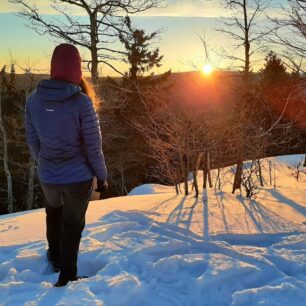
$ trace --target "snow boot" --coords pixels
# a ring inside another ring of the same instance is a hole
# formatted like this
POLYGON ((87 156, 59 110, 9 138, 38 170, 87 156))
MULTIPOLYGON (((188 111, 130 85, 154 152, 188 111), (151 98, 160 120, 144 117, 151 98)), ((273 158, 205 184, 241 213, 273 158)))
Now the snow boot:
POLYGON ((88 278, 87 276, 76 276, 72 278, 62 278, 60 277, 56 283, 55 282, 54 287, 61 287, 66 286, 69 281, 74 282, 72 281, 77 281, 81 279, 88 278))
POLYGON ((48 249, 47 253, 47 257, 48 261, 51 265, 53 272, 57 273, 60 272, 60 263, 56 261, 54 261, 51 257, 50 251, 48 249))

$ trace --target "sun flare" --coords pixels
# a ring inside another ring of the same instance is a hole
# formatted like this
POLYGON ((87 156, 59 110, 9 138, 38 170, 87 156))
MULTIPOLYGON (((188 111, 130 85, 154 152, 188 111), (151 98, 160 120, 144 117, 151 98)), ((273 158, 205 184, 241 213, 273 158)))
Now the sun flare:
POLYGON ((210 75, 211 74, 213 70, 213 66, 209 63, 207 63, 203 65, 202 70, 203 74, 208 75, 210 75))

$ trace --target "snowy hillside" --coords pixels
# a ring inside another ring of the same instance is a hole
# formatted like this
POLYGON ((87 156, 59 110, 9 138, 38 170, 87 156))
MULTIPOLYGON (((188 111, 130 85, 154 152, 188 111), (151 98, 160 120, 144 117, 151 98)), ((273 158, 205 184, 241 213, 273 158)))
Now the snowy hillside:
MULTIPOLYGON (((173 188, 159 185, 144 185, 136 188, 126 197, 91 202, 89 208, 79 256, 79 274, 90 278, 71 283, 63 288, 55 288, 51 286, 57 279, 57 274, 50 274, 46 260, 45 219, 43 210, 0 216, 0 305, 49 305, 170 306, 176 305, 189 306, 287 305, 306 306, 306 174, 301 173, 298 182, 294 175, 297 163, 303 156, 270 158, 262 161, 264 179, 268 182, 255 199, 251 200, 239 195, 231 195, 225 183, 221 191, 210 189, 199 197, 176 195, 173 188), (273 186, 269 185, 272 172, 267 169, 273 164, 273 186)), ((230 179, 231 168, 221 170, 225 178, 230 179)))

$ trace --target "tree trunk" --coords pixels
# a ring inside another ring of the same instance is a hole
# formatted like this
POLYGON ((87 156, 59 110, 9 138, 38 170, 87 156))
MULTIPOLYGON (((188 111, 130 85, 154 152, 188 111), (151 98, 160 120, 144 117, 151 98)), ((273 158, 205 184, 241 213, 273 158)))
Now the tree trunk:
POLYGON ((91 80, 94 85, 97 85, 98 83, 98 75, 99 77, 98 68, 99 61, 98 59, 97 40, 97 16, 96 14, 92 14, 90 17, 91 31, 91 80))
POLYGON ((205 154, 204 162, 203 179, 203 189, 206 189, 207 187, 207 182, 209 183, 209 187, 211 188, 213 187, 212 182, 210 170, 210 156, 209 151, 206 151, 205 154))
POLYGON ((188 196, 189 195, 188 182, 188 175, 186 175, 185 178, 184 182, 185 196, 188 196))
POLYGON ((97 54, 97 50, 92 50, 91 54, 92 58, 91 69, 91 80, 94 86, 98 84, 98 65, 97 54))
POLYGON ((207 187, 207 167, 206 169, 207 161, 206 151, 205 149, 204 158, 203 173, 203 189, 206 189, 207 187))
POLYGON ((186 179, 187 181, 185 187, 187 191, 185 191, 185 195, 188 195, 189 194, 188 185, 188 178, 190 166, 190 155, 191 157, 190 150, 190 144, 189 137, 188 133, 189 131, 187 128, 186 133, 186 137, 185 135, 186 139, 187 145, 186 164, 186 179))
POLYGON ((233 187, 232 192, 233 195, 237 189, 239 189, 241 190, 242 177, 243 165, 243 161, 238 161, 237 163, 237 167, 234 179, 233 187))
POLYGON ((179 157, 180 163, 181 173, 184 179, 184 187, 185 195, 187 196, 189 194, 188 185, 188 169, 186 174, 186 168, 184 162, 183 154, 182 153, 180 149, 179 151, 179 157))
POLYGON ((221 183, 220 172, 220 168, 217 169, 217 174, 215 184, 215 189, 221 190, 221 183))
POLYGON ((196 192, 196 196, 197 198, 199 194, 199 190, 197 178, 200 165, 203 155, 203 153, 201 153, 197 158, 195 168, 195 170, 193 174, 194 178, 194 182, 193 186, 195 187, 196 192))
POLYGON ((306 167, 306 155, 305 153, 304 164, 303 162, 303 167, 306 167))
POLYGON ((197 175, 196 171, 193 171, 193 181, 194 181, 193 185, 195 189, 195 197, 198 197, 199 195, 199 191, 197 179, 197 175))
POLYGON ((276 189, 276 170, 274 166, 273 171, 273 175, 274 185, 274 189, 276 189))
POLYGON ((31 157, 30 162, 30 170, 28 180, 28 187, 26 205, 26 210, 30 210, 33 208, 34 196, 34 186, 35 168, 35 162, 31 157))
POLYGON ((258 169, 259 175, 260 184, 263 188, 264 184, 262 173, 261 163, 259 159, 257 161, 258 165, 258 169))
POLYGON ((123 159, 122 156, 123 155, 120 155, 119 166, 121 168, 119 168, 121 180, 121 189, 120 187, 121 191, 120 192, 122 196, 128 195, 127 194, 127 190, 125 184, 125 171, 124 164, 125 164, 123 159))
POLYGON ((247 84, 248 83, 250 66, 250 46, 249 31, 248 18, 247 9, 247 5, 248 5, 246 0, 243 0, 243 6, 244 24, 244 33, 245 37, 244 38, 245 56, 245 63, 244 70, 245 84, 247 84))
POLYGON ((269 161, 269 178, 270 186, 272 186, 272 163, 273 162, 269 161))
POLYGON ((0 130, 2 135, 3 147, 3 165, 7 183, 7 207, 8 213, 12 213, 14 211, 13 198, 13 193, 12 178, 8 163, 8 140, 3 118, 2 109, 2 89, 0 84, 0 130))
POLYGON ((210 158, 210 153, 211 152, 207 151, 207 166, 206 164, 207 170, 207 175, 210 189, 211 188, 213 187, 211 176, 211 168, 210 163, 211 165, 210 158))
POLYGON ((203 174, 203 189, 206 189, 207 187, 207 171, 204 167, 203 174))
POLYGON ((175 184, 175 186, 176 194, 179 195, 179 189, 178 184, 175 184))

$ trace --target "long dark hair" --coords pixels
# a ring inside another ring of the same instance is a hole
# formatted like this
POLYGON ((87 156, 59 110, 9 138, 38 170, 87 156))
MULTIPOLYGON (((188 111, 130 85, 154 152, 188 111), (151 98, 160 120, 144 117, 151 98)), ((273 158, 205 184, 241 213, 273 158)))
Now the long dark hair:
POLYGON ((90 98, 93 104, 94 108, 97 111, 95 112, 99 111, 100 106, 100 102, 96 94, 94 87, 91 82, 87 80, 83 77, 82 77, 79 85, 84 93, 90 98))

